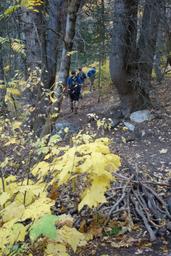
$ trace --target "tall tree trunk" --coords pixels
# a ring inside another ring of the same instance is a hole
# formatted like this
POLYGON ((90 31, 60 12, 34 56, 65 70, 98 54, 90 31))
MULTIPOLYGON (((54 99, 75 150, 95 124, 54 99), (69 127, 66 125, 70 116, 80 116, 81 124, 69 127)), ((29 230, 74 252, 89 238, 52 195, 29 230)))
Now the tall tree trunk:
POLYGON ((27 10, 26 7, 23 11, 22 17, 23 27, 23 31, 25 35, 26 45, 26 54, 27 68, 31 70, 34 70, 36 66, 41 67, 41 59, 42 61, 41 52, 41 36, 39 33, 40 31, 39 26, 41 26, 42 18, 42 16, 40 12, 36 12, 29 10, 27 10))
POLYGON ((137 0, 116 0, 114 6, 114 18, 112 40, 112 50, 110 58, 110 70, 112 82, 114 87, 116 86, 121 99, 122 107, 124 114, 126 114, 125 111, 127 111, 130 106, 133 96, 134 98, 133 91, 133 87, 130 86, 130 83, 132 83, 131 73, 133 68, 135 64, 136 50, 137 24, 137 19, 138 5, 137 0))
POLYGON ((70 65, 71 61, 71 56, 70 52, 72 51, 73 47, 73 42, 75 34, 76 23, 77 15, 81 2, 80 0, 71 0, 69 2, 67 14, 66 25, 65 33, 64 42, 62 53, 61 63, 59 73, 58 81, 62 81, 64 85, 65 83, 66 85, 66 79, 69 74, 70 65))
POLYGON ((6 93, 6 89, 4 81, 4 77, 3 62, 2 53, 0 53, 0 114, 2 113, 3 115, 3 113, 6 108, 5 97, 6 93))
POLYGON ((157 36, 163 1, 159 0, 146 0, 144 10, 141 30, 139 39, 137 44, 137 15, 138 7, 137 0, 121 0, 123 1, 115 0, 115 9, 116 11, 114 23, 113 33, 112 52, 110 62, 111 77, 118 90, 121 99, 124 115, 128 115, 130 111, 143 108, 150 104, 149 95, 151 87, 151 77, 153 65, 153 61, 155 52, 157 36))
POLYGON ((61 34, 61 17, 60 19, 61 13, 61 6, 65 4, 63 0, 49 0, 48 7, 48 12, 49 18, 47 26, 47 73, 48 71, 47 77, 47 81, 45 81, 45 84, 46 88, 51 88, 55 82, 57 67, 57 57, 59 49, 59 46, 61 34))
POLYGON ((137 66, 138 72, 137 74, 140 79, 137 82, 137 90, 139 94, 142 94, 144 103, 148 102, 148 95, 151 89, 151 78, 153 66, 153 62, 156 48, 157 37, 160 20, 161 15, 164 4, 164 0, 146 0, 144 12, 143 16, 141 32, 138 44, 137 55, 137 66))

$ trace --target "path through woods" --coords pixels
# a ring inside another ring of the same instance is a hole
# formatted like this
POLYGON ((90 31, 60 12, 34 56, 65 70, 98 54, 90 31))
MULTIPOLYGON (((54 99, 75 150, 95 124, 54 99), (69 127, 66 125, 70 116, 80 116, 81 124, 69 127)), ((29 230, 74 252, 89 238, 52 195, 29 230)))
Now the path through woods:
MULTIPOLYGON (((123 160, 123 169, 125 160, 145 176, 149 175, 153 177, 159 182, 163 182, 171 177, 171 160, 170 156, 171 148, 171 92, 170 90, 171 80, 166 80, 163 85, 158 87, 158 95, 162 109, 158 111, 154 111, 154 118, 153 120, 136 125, 137 129, 133 132, 126 129, 122 119, 117 126, 109 131, 104 129, 99 129, 99 135, 106 135, 112 139, 112 148, 114 152, 119 154, 123 160)), ((166 233, 162 234, 158 234, 157 242, 151 243, 147 237, 147 233, 134 231, 134 232, 116 237, 107 237, 97 238, 90 242, 86 248, 76 255, 90 255, 103 255, 107 256, 111 255, 150 255, 155 256, 170 255, 171 250, 170 235, 166 237, 166 233), (140 239, 140 235, 145 238, 140 239)), ((91 94, 86 94, 80 103, 80 109, 78 115, 70 113, 69 102, 67 98, 63 101, 63 108, 58 121, 61 122, 66 121, 81 129, 85 129, 88 124, 94 129, 98 128, 95 121, 92 121, 88 114, 93 113, 97 115, 102 119, 104 117, 114 117, 113 101, 116 103, 115 107, 119 105, 119 100, 117 94, 114 97, 109 94, 104 94, 100 103, 97 103, 98 99, 96 91, 91 94)), ((165 188, 161 187, 160 189, 165 193, 165 188)))

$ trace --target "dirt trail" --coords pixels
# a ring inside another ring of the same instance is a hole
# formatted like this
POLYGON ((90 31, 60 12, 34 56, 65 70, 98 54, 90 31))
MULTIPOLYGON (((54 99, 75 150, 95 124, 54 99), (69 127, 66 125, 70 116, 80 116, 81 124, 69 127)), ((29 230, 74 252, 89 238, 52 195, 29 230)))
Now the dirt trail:
MULTIPOLYGON (((127 160, 133 167, 138 167, 139 171, 144 173, 147 175, 149 174, 159 181, 167 180, 171 175, 171 157, 170 159, 171 151, 171 93, 170 86, 171 80, 166 80, 164 84, 156 88, 160 103, 161 109, 154 119, 151 121, 145 122, 137 126, 136 132, 127 131, 123 128, 124 124, 121 122, 117 127, 110 131, 104 131, 103 135, 110 137, 112 141, 112 147, 113 151, 118 153, 121 157, 127 160)), ((104 241, 103 238, 93 240, 93 241, 88 244, 84 251, 79 252, 78 256, 90 256, 94 255, 99 256, 106 255, 104 256, 125 255, 138 255, 167 256, 171 255, 171 234, 168 234, 167 237, 161 237, 153 244, 149 243, 148 240, 144 240, 144 242, 136 244, 127 248, 121 248, 117 249, 112 247, 113 238, 110 238, 104 241)), ((110 116, 113 108, 119 105, 119 100, 117 94, 113 96, 109 93, 103 96, 100 103, 98 103, 98 98, 97 91, 90 94, 86 94, 80 102, 80 106, 78 114, 73 114, 70 110, 69 100, 67 97, 63 102, 62 110, 58 122, 65 121, 77 125, 80 129, 85 128, 88 122, 87 113, 94 113, 102 117, 110 116)))

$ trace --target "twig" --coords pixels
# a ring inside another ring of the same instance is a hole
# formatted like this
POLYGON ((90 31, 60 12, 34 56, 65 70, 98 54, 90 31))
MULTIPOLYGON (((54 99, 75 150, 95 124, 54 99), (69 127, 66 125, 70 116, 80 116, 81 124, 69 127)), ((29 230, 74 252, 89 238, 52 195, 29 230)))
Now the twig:
POLYGON ((166 212, 167 218, 168 216, 171 220, 171 216, 167 208, 166 204, 163 200, 163 199, 159 197, 157 193, 151 188, 144 184, 144 187, 148 189, 156 198, 161 204, 165 210, 166 212))
POLYGON ((122 196, 120 198, 112 207, 110 211, 107 219, 104 224, 104 226, 108 224, 106 223, 108 223, 112 213, 116 208, 118 205, 119 207, 119 205, 123 200, 126 195, 126 189, 128 186, 131 180, 134 176, 134 174, 133 174, 126 183, 124 187, 122 192, 122 196))
POLYGON ((135 206, 135 208, 138 214, 142 219, 147 230, 150 236, 150 240, 153 241, 157 240, 156 239, 155 233, 154 232, 148 222, 148 221, 143 212, 143 210, 138 207, 138 204, 132 197, 131 200, 135 206))

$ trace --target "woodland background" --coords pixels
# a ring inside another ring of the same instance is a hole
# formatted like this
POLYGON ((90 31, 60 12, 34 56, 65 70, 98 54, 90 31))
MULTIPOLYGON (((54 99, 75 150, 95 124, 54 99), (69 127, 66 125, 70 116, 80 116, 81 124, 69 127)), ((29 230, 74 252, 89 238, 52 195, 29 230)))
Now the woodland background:
POLYGON ((7 0, 0 3, 0 153, 0 255, 54 255, 58 256, 77 255, 130 255, 134 254, 145 255, 170 255, 171 249, 170 239, 171 227, 171 163, 170 159, 171 145, 171 91, 170 87, 171 57, 171 0, 7 0), (89 92, 87 79, 77 115, 71 114, 66 89, 66 80, 71 70, 82 67, 85 72, 93 65, 97 68, 94 92, 89 92))

